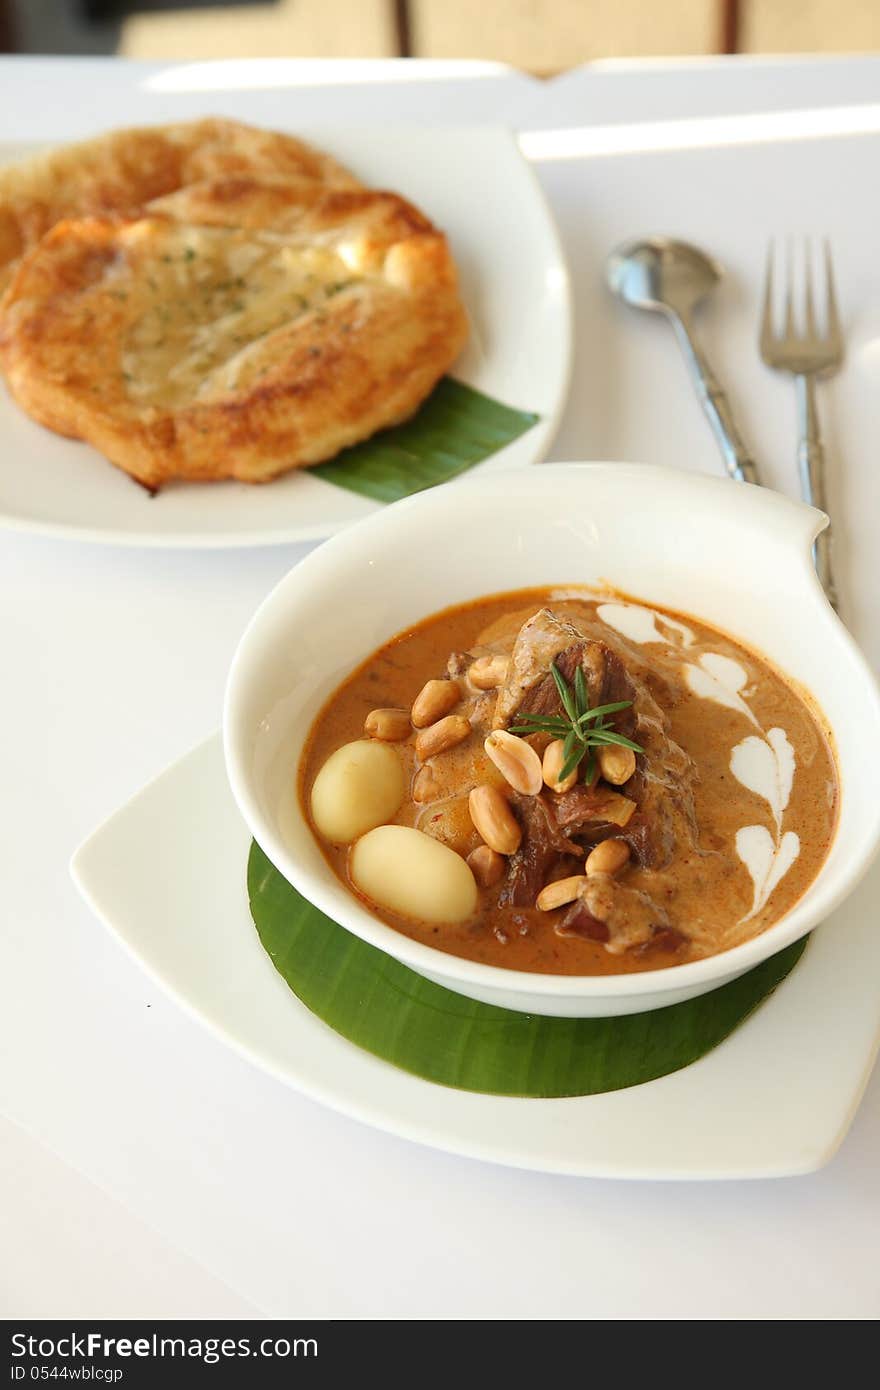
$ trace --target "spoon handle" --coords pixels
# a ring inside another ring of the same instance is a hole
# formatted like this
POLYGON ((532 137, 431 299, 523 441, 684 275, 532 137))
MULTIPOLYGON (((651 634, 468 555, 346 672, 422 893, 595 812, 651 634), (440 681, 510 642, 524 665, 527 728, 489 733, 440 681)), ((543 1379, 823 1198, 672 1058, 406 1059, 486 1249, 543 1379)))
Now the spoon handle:
POLYGON ((678 340, 690 370, 700 400, 711 425, 723 457, 728 475, 737 482, 759 483, 756 466, 738 431, 729 402, 705 355, 695 340, 691 327, 683 318, 675 317, 673 322, 678 340))

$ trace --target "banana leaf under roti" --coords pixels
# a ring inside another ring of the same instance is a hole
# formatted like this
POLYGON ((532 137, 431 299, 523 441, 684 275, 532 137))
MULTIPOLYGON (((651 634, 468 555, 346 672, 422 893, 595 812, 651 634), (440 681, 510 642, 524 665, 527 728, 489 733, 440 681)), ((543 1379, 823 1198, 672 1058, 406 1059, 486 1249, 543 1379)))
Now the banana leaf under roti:
POLYGON ((318 465, 309 471, 331 483, 382 502, 392 502, 451 479, 505 447, 537 423, 538 415, 509 407, 448 376, 443 379, 411 419, 346 450, 330 462, 318 465))

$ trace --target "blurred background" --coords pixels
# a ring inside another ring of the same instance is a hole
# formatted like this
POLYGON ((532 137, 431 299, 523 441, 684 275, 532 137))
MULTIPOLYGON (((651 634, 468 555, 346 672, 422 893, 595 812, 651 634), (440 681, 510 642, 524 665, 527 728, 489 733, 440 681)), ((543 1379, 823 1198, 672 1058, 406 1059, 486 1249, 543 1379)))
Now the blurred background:
POLYGON ((0 0, 0 52, 114 54, 161 60, 263 56, 480 58, 506 62, 543 77, 593 59, 748 53, 861 52, 880 49, 880 2, 876 0, 225 0, 0 0))

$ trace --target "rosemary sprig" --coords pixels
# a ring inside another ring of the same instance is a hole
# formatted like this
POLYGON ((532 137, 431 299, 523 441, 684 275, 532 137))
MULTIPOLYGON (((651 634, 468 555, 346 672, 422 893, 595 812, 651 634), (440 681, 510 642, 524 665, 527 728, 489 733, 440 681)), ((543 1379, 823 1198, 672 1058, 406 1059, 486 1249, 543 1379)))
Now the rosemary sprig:
POLYGON ((563 740, 563 764, 559 776, 561 782, 587 758, 585 773, 587 782, 592 779, 594 768, 594 748, 612 745, 624 746, 637 753, 644 751, 640 745, 611 728, 607 722, 608 716, 631 707, 632 701, 611 702, 591 708, 582 666, 577 666, 572 689, 554 662, 550 669, 565 715, 540 715, 526 712, 517 716, 517 722, 509 727, 511 733, 527 735, 542 732, 563 740))

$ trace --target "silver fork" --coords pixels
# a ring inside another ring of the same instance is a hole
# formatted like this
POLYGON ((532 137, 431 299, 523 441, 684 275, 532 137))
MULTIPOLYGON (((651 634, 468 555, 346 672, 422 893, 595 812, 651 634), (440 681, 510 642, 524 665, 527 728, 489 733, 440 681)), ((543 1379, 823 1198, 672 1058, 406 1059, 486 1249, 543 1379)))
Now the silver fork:
MULTIPOLYGON (((842 364, 844 351, 836 300, 829 243, 823 242, 824 253, 825 307, 823 330, 817 327, 814 305, 810 245, 805 243, 802 299, 801 332, 795 327, 793 258, 789 247, 785 280, 784 326, 781 335, 774 331, 773 292, 774 245, 771 240, 768 253, 760 341, 761 357, 769 367, 792 374, 796 382, 799 432, 798 459, 802 494, 805 500, 827 512, 825 454, 817 412, 815 385, 819 377, 832 375, 842 364)), ((817 538, 814 555, 818 576, 832 606, 839 606, 832 566, 832 543, 830 526, 817 538)))

